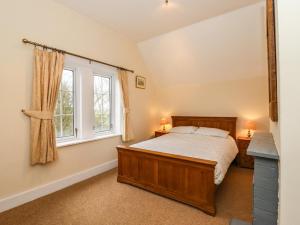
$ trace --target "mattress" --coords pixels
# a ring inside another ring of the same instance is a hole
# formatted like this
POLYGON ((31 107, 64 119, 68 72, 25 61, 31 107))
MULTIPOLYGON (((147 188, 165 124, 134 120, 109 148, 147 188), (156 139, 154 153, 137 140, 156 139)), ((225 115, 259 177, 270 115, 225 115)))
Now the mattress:
POLYGON ((129 147, 139 148, 159 152, 190 157, 215 161, 217 162, 215 169, 215 184, 219 185, 223 180, 225 176, 230 165, 235 158, 238 152, 238 149, 235 141, 230 135, 226 138, 217 137, 209 136, 198 134, 186 134, 170 133, 165 135, 132 145, 129 147))

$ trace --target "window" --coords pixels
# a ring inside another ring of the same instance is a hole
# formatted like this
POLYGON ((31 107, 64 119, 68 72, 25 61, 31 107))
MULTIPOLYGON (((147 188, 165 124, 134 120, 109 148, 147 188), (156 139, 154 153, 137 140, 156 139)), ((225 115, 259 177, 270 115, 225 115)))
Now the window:
POLYGON ((102 76, 98 75, 94 75, 94 111, 95 123, 94 128, 97 133, 100 132, 106 132, 111 130, 112 128, 112 120, 111 115, 112 117, 111 103, 112 101, 111 96, 112 98, 111 89, 111 78, 109 77, 102 76))
POLYGON ((55 115, 56 137, 61 139, 64 138, 73 137, 74 135, 74 73, 72 70, 64 69, 63 71, 62 78, 58 95, 58 98, 56 106, 55 115))
POLYGON ((118 88, 118 84, 116 81, 117 71, 109 67, 99 64, 90 64, 85 61, 80 61, 66 57, 65 63, 66 67, 63 71, 62 79, 59 91, 55 114, 55 122, 57 143, 72 142, 89 140, 109 135, 120 135, 120 128, 121 106, 118 88))

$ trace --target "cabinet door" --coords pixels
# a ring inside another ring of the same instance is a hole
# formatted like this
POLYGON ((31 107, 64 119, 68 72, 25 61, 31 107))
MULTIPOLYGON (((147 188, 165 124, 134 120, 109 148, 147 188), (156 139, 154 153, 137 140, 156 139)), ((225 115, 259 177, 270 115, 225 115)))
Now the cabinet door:
POLYGON ((254 160, 252 156, 248 156, 247 153, 247 149, 249 145, 249 141, 241 140, 240 140, 238 145, 239 149, 239 166, 242 167, 249 168, 253 169, 254 167, 254 160))
POLYGON ((245 153, 243 157, 242 158, 242 163, 241 161, 242 167, 249 168, 253 169, 254 167, 254 161, 253 157, 249 156, 246 154, 246 150, 245 149, 245 153))
POLYGON ((159 132, 155 132, 155 137, 158 137, 163 135, 163 133, 159 132))

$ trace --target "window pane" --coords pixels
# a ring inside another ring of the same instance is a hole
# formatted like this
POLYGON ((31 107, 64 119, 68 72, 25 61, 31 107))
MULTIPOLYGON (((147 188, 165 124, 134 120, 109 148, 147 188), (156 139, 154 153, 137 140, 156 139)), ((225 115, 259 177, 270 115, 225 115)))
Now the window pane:
POLYGON ((96 132, 107 131, 111 130, 111 92, 111 79, 107 77, 98 76, 94 76, 94 108, 95 124, 95 128, 96 132))
POLYGON ((74 135, 73 117, 73 115, 63 115, 62 118, 62 125, 63 137, 69 137, 74 135))
POLYGON ((109 114, 110 112, 110 101, 109 96, 110 98, 109 94, 104 94, 103 97, 103 113, 105 114, 109 114))
POLYGON ((55 115, 59 115, 61 112, 60 107, 61 109, 60 105, 61 107, 61 95, 60 91, 59 91, 57 99, 57 102, 55 110, 55 115))
POLYGON ((65 114, 73 114, 73 93, 68 91, 63 91, 61 92, 62 100, 62 113, 65 114))
POLYGON ((109 93, 110 85, 110 79, 108 78, 102 78, 103 86, 102 85, 103 91, 104 92, 109 93))
POLYGON ((63 70, 63 73, 61 83, 61 90, 65 91, 69 91, 72 92, 73 90, 73 71, 71 70, 65 70, 67 69, 63 70))
POLYGON ((55 117, 56 137, 59 138, 74 136, 74 74, 72 70, 65 70, 67 69, 63 70, 62 79, 60 86, 60 88, 56 105, 55 113, 55 117))
POLYGON ((56 137, 61 137, 61 116, 56 116, 54 117, 56 132, 56 137))

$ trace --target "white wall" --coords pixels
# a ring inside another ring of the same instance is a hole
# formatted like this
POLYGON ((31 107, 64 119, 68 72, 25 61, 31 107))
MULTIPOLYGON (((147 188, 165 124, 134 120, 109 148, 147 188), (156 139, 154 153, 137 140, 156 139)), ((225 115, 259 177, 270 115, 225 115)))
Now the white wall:
MULTIPOLYGON (((21 113, 21 108, 30 108, 31 93, 33 48, 20 42, 22 38, 26 38, 94 58, 133 69, 140 75, 148 76, 135 43, 130 41, 116 33, 71 10, 51 1, 45 0, 29 0, 23 1, 11 0, 1 4, 0 11, 1 40, 0 45, 0 100, 1 104, 0 117, 1 128, 0 133, 0 172, 0 199, 4 197, 30 189, 37 186, 98 165, 116 158, 115 146, 120 143, 120 137, 112 138, 59 149, 59 160, 46 166, 30 167, 29 138, 29 119, 21 113)), ((134 121, 134 130, 138 140, 149 137, 153 130, 153 121, 156 107, 153 100, 154 90, 150 77, 147 77, 147 89, 143 90, 134 88, 134 75, 130 75, 130 95, 132 114, 134 121)))
POLYGON ((300 155, 299 128, 300 94, 300 90, 299 86, 300 82, 299 66, 300 44, 299 45, 300 35, 299 23, 300 19, 300 2, 293 0, 277 0, 278 24, 277 28, 278 38, 278 49, 279 89, 279 101, 280 105, 279 110, 279 125, 272 130, 275 133, 280 133, 280 135, 275 135, 276 142, 279 143, 280 153, 280 225, 293 225, 300 224, 299 208, 300 196, 300 188, 299 163, 300 155))
POLYGON ((137 44, 157 86, 162 116, 177 115, 236 116, 240 118, 238 131, 240 135, 245 135, 243 128, 243 120, 247 119, 256 120, 259 130, 269 130, 268 112, 267 55, 265 21, 265 3, 259 3, 216 17, 186 27, 137 44))

